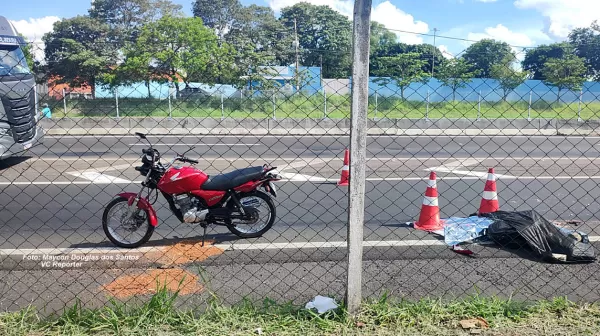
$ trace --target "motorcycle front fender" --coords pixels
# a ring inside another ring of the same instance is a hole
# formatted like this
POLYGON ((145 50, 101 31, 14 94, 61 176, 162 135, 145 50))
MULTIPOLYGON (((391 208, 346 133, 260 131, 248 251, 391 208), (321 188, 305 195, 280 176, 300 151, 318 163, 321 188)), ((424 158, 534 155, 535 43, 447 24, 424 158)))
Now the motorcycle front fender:
MULTIPOLYGON (((147 210, 150 223, 153 227, 156 227, 158 223, 156 213, 152 206, 148 201, 148 200, 143 197, 140 197, 140 198, 137 205, 139 209, 147 210)), ((119 196, 128 199, 128 205, 131 205, 137 195, 136 193, 121 193, 117 195, 119 196)))

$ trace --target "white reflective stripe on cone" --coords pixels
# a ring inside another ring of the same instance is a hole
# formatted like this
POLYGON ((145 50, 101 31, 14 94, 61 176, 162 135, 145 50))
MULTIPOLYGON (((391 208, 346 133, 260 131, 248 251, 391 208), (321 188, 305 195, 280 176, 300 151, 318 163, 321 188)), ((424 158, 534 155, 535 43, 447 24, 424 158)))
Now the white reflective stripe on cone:
POLYGON ((344 165, 342 168, 342 170, 349 170, 349 166, 348 165, 344 165))
POLYGON ((497 200, 497 193, 493 191, 484 191, 483 194, 483 198, 487 200, 497 200))
POLYGON ((495 175, 496 174, 490 173, 489 172, 487 179, 489 181, 494 181, 496 180, 495 175))
POLYGON ((433 188, 437 188, 436 184, 436 180, 428 180, 428 187, 433 188))
POLYGON ((438 206, 438 198, 436 197, 431 197, 425 196, 422 204, 428 206, 438 206))

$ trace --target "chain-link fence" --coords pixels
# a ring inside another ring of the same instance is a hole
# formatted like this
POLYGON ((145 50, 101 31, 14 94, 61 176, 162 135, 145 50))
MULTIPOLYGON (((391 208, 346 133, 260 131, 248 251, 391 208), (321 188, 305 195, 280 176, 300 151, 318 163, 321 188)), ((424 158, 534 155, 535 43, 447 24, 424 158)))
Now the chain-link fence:
MULTIPOLYGON (((168 40, 168 31, 154 38, 146 50, 96 41, 87 45, 73 38, 47 39, 45 45, 0 45, 0 95, 2 102, 0 181, 0 288, 2 309, 15 309, 31 303, 54 312, 79 300, 88 306, 152 295, 158 282, 180 291, 182 304, 201 304, 214 296, 228 303, 269 298, 302 304, 316 295, 343 297, 346 287, 349 159, 351 99, 350 51, 326 51, 296 50, 262 55, 260 60, 236 59, 216 45, 210 50, 193 39, 168 40), (323 60, 339 60, 340 71, 319 66, 323 60), (44 62, 26 61, 32 55, 45 55, 44 62), (338 72, 344 74, 332 79, 324 75, 338 72), (112 65, 107 57, 120 56, 112 65)), ((542 48, 521 50, 496 41, 483 40, 456 55, 442 54, 439 49, 398 44, 371 47, 364 230, 363 297, 377 297, 387 292, 399 298, 452 297, 476 293, 531 299, 564 295, 583 300, 596 300, 600 294, 593 248, 597 245, 598 173, 600 85, 591 79, 592 67, 576 48, 565 46, 559 56, 542 48)))

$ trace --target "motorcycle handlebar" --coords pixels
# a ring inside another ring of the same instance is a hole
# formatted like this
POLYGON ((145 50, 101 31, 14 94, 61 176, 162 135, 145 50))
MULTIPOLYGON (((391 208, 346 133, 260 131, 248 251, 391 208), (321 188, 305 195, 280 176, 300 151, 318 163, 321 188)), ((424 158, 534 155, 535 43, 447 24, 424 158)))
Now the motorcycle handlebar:
POLYGON ((180 161, 194 164, 198 164, 199 162, 196 160, 191 159, 183 157, 182 157, 178 159, 180 160, 180 161))

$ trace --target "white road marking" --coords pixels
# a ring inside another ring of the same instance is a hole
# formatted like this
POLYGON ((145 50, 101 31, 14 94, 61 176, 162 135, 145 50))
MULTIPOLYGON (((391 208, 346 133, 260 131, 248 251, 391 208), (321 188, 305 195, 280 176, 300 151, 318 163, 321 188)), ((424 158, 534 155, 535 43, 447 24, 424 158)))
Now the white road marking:
MULTIPOLYGON (((166 144, 164 143, 158 143, 160 144, 155 144, 152 146, 188 146, 186 147, 195 146, 258 146, 262 144, 251 143, 253 144, 244 144, 240 143, 236 144, 226 144, 222 143, 212 144, 199 143, 195 144, 175 143, 166 144)), ((146 144, 128 144, 128 146, 149 146, 146 144)))
MULTIPOLYGON (((110 178, 105 180, 87 181, 33 181, 0 182, 0 186, 18 186, 41 185, 89 185, 94 184, 98 185, 113 184, 139 184, 143 181, 111 180, 110 178)), ((577 180, 600 179, 600 176, 506 176, 501 180, 577 180)), ((337 182, 340 178, 323 178, 305 175, 290 173, 285 173, 293 175, 293 178, 286 177, 285 179, 275 183, 290 182, 304 182, 308 181, 321 182, 337 182)), ((428 180, 428 177, 393 177, 389 178, 366 178, 367 181, 419 181, 428 180)), ((484 177, 482 172, 482 176, 475 177, 473 176, 454 176, 442 177, 438 176, 436 180, 479 180, 487 178, 487 172, 484 177)))
MULTIPOLYGON (((114 247, 94 248, 52 248, 30 249, 0 249, 0 255, 8 256, 15 255, 59 255, 82 254, 96 253, 101 254, 129 254, 155 252, 163 252, 163 248, 168 246, 153 246, 151 247, 141 247, 133 249, 127 249, 114 247)), ((217 248, 227 251, 244 250, 302 249, 325 248, 347 248, 347 241, 333 241, 331 242, 295 242, 273 243, 249 243, 237 244, 233 243, 219 244, 211 245, 217 248)), ((400 240, 378 241, 363 241, 363 247, 400 247, 423 246, 448 246, 443 240, 424 239, 422 240, 400 240)), ((588 236, 590 242, 596 242, 600 241, 600 236, 588 236)))
POLYGON ((136 249, 129 249, 113 247, 93 248, 51 248, 29 249, 0 249, 0 255, 52 255, 75 254, 86 254, 90 253, 111 254, 126 254, 134 252, 140 253, 155 252, 160 252, 164 249, 160 247, 153 246, 151 247, 140 247, 136 249))
POLYGON ((310 181, 319 182, 328 181, 328 179, 314 176, 306 175, 295 173, 284 172, 280 172, 280 175, 286 179, 288 181, 299 181, 297 182, 304 181, 310 181))
MULTIPOLYGON (((488 173, 486 172, 469 171, 461 170, 459 169, 469 166, 475 165, 480 163, 480 160, 472 158, 463 160, 459 160, 444 164, 445 165, 424 169, 427 171, 442 172, 460 175, 463 175, 479 177, 487 177, 488 173)), ((512 176, 507 175, 495 174, 497 178, 511 178, 512 176)))
POLYGON ((110 171, 127 169, 132 166, 128 164, 126 165, 118 165, 102 167, 78 171, 67 172, 67 174, 92 181, 92 183, 97 184, 109 184, 116 183, 120 184, 127 183, 132 183, 132 181, 109 175, 103 174, 103 172, 110 171))
POLYGON ((132 181, 104 174, 98 172, 90 171, 79 173, 68 173, 74 176, 90 180, 94 184, 109 184, 116 183, 120 184, 127 183, 132 183, 132 181))
MULTIPOLYGON (((581 139, 600 139, 598 136, 587 136, 583 135, 579 136, 539 135, 389 135, 383 134, 381 135, 367 135, 368 138, 413 138, 417 137, 454 138, 540 138, 549 139, 558 138, 562 139, 566 138, 581 139)), ((229 138, 283 138, 287 137, 298 138, 306 137, 311 138, 342 138, 351 136, 349 134, 345 135, 308 135, 291 135, 287 134, 279 135, 218 135, 212 134, 202 135, 158 135, 146 134, 149 136, 160 138, 204 138, 208 137, 229 138)), ((104 138, 108 137, 117 138, 138 138, 137 136, 131 135, 114 135, 109 134, 105 135, 46 135, 46 137, 59 139, 64 138, 104 138)))

